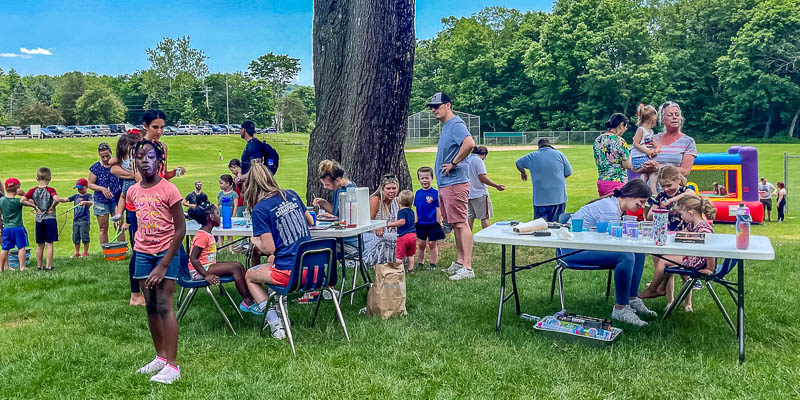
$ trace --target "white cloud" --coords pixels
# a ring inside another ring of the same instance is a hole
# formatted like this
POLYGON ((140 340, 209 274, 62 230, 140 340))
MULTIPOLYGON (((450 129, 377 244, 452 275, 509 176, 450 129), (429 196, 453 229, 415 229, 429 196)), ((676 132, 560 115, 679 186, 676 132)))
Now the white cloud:
POLYGON ((39 47, 34 49, 20 48, 20 52, 24 54, 31 55, 52 55, 52 53, 50 50, 39 47))
POLYGON ((14 53, 0 53, 0 57, 12 58, 13 57, 18 57, 21 55, 14 53))

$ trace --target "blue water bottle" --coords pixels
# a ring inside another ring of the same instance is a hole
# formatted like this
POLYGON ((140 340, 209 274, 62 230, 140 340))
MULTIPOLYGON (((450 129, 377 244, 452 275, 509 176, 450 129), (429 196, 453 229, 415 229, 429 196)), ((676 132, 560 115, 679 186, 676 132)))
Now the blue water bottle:
POLYGON ((232 201, 231 197, 221 198, 221 207, 222 225, 223 229, 230 229, 232 226, 232 201))

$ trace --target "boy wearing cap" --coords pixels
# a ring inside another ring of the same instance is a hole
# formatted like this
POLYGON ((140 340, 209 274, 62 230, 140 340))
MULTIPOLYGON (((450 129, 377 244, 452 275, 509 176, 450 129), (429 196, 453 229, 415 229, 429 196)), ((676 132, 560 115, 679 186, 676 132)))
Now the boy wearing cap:
POLYGON ((69 258, 88 257, 88 250, 90 242, 90 215, 89 210, 93 205, 92 194, 88 193, 88 183, 87 179, 82 178, 77 180, 74 187, 79 192, 66 199, 60 199, 59 202, 72 202, 74 206, 73 227, 72 241, 75 247, 75 253, 69 258), (82 241, 84 248, 83 254, 80 254, 80 245, 82 241))
POLYGON ((59 200, 56 190, 48 186, 51 179, 51 170, 46 167, 42 167, 37 170, 37 177, 38 185, 25 193, 25 201, 36 210, 35 219, 35 235, 37 246, 36 252, 37 262, 37 269, 49 271, 53 269, 53 264, 54 242, 58 241, 58 231, 55 210, 55 208, 59 200), (42 267, 44 260, 46 255, 46 268, 42 267))
POLYGON ((2 252, 0 252, 0 270, 5 270, 8 257, 9 251, 15 247, 19 250, 20 270, 26 270, 26 248, 28 244, 27 232, 23 224, 22 215, 22 209, 23 205, 30 205, 25 201, 17 198, 20 186, 20 181, 16 178, 9 178, 4 182, 5 195, 0 198, 0 225, 2 225, 2 252))

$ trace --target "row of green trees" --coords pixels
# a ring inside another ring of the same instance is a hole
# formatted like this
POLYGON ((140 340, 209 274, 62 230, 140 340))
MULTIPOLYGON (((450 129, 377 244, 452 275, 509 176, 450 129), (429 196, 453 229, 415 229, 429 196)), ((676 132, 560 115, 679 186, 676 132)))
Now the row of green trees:
POLYGON ((239 123, 246 118, 252 120, 259 126, 274 126, 295 131, 309 131, 313 129, 314 113, 314 88, 288 84, 300 71, 299 59, 269 53, 251 61, 247 72, 230 74, 210 73, 204 52, 191 47, 190 38, 165 38, 153 48, 145 50, 151 67, 129 75, 101 76, 91 73, 71 72, 58 76, 39 75, 33 76, 21 76, 13 69, 6 72, 0 69, 0 124, 10 125, 47 124, 69 124, 140 123, 145 110, 157 107, 167 113, 168 123, 197 123, 204 121, 215 123, 239 123))
POLYGON ((639 102, 657 105, 668 99, 680 102, 687 120, 685 130, 701 140, 727 141, 797 135, 800 111, 800 2, 792 0, 557 0, 552 13, 528 12, 492 7, 467 18, 445 18, 443 30, 432 39, 420 41, 417 46, 410 112, 420 111, 433 92, 442 90, 451 95, 455 109, 480 115, 483 130, 493 131, 602 129, 602 124, 613 111, 633 115, 639 102))

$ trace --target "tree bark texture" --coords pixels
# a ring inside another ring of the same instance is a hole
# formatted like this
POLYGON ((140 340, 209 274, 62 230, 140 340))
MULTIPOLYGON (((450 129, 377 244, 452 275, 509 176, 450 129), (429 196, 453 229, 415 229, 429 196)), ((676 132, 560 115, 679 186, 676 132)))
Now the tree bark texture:
POLYGON ((416 44, 414 26, 415 0, 314 0, 313 59, 317 114, 316 125, 310 137, 308 159, 307 200, 317 197, 327 197, 318 179, 318 164, 322 159, 338 160, 350 178, 360 186, 375 190, 384 174, 391 173, 398 177, 401 188, 412 188, 404 151, 408 109, 412 80, 414 52, 416 44))

